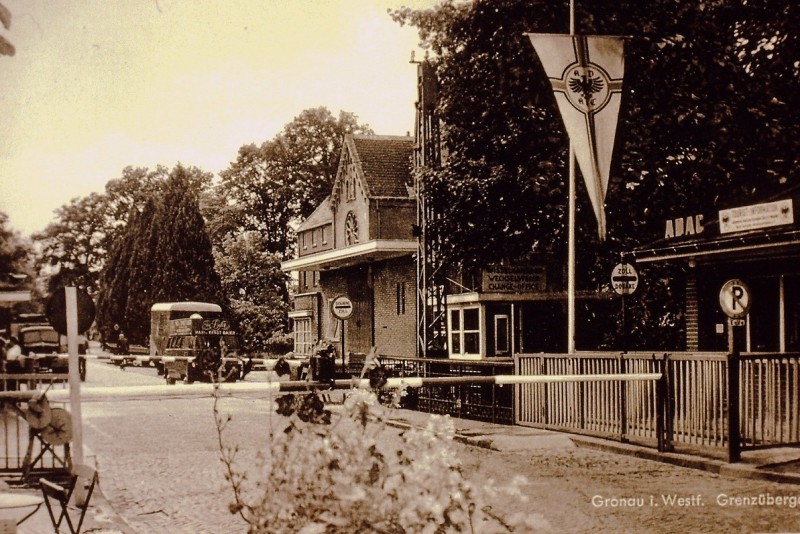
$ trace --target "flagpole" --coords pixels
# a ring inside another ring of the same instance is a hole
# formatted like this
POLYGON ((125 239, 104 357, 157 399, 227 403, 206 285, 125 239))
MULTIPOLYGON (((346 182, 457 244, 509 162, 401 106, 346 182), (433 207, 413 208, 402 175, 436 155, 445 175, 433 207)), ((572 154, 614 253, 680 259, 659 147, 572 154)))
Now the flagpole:
MULTIPOLYGON (((575 223, 576 203, 575 199, 576 195, 575 178, 575 155, 572 141, 570 139, 569 146, 569 191, 568 208, 569 212, 568 219, 568 300, 567 351, 568 355, 575 352, 575 265, 576 261, 575 254, 575 223)), ((570 0, 569 13, 570 35, 575 35, 575 19, 574 0, 570 0)))

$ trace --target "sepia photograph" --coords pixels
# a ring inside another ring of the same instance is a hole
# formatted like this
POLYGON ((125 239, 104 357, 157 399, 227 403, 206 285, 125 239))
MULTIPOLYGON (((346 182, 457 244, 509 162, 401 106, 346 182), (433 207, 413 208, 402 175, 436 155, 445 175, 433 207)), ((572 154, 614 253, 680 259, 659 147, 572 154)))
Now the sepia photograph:
POLYGON ((0 534, 224 534, 800 533, 800 6, 781 0, 0 0, 0 534))

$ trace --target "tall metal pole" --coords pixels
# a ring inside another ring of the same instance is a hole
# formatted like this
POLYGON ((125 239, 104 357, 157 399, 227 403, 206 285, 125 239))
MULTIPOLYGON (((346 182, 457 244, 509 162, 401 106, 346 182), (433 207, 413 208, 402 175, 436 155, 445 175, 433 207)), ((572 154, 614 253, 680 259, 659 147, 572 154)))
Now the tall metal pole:
MULTIPOLYGON (((575 203, 576 192, 575 181, 575 156, 572 142, 570 140, 569 153, 569 193, 568 208, 569 212, 568 221, 568 315, 567 342, 567 353, 575 353, 575 265, 576 261, 575 254, 575 214, 576 210, 575 203)), ((570 35, 575 35, 575 21, 574 0, 570 0, 570 35)))

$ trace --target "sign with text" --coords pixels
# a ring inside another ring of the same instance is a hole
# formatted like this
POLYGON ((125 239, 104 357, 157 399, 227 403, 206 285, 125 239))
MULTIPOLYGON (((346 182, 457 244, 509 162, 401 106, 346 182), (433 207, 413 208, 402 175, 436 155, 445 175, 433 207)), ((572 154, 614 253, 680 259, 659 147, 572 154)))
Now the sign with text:
POLYGON ((330 306, 332 315, 338 319, 343 320, 349 319, 352 315, 354 310, 352 301, 348 297, 341 295, 333 299, 330 306))
POLYGON ((612 272, 611 279, 613 289, 617 294, 624 295, 632 294, 638 286, 638 274, 634 266, 628 263, 620 263, 615 266, 612 272))
POLYGON ((527 267, 523 269, 519 268, 505 267, 496 267, 489 270, 484 270, 482 274, 482 284, 481 291, 485 293, 519 293, 542 292, 546 291, 546 279, 544 267, 527 267))
POLYGON ((792 199, 786 199, 778 201, 728 209, 719 211, 719 226, 721 234, 765 228, 790 224, 794 223, 792 199))

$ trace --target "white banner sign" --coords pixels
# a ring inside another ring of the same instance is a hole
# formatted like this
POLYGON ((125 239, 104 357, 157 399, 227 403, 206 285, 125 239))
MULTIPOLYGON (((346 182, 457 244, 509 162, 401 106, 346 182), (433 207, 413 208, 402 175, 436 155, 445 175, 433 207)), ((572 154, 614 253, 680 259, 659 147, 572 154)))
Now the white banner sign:
POLYGON ((792 200, 786 199, 779 201, 722 210, 719 213, 720 234, 758 229, 790 224, 794 223, 792 200))

